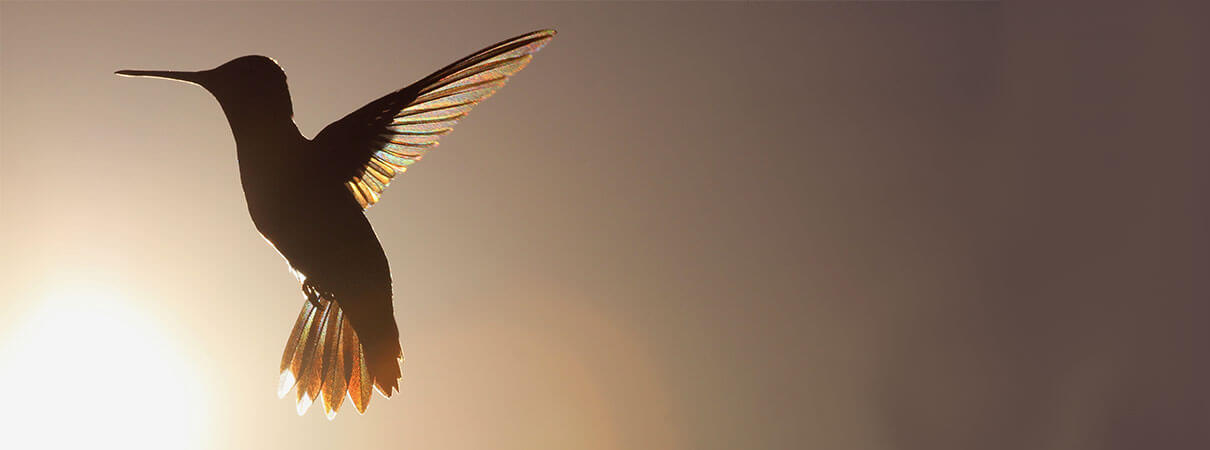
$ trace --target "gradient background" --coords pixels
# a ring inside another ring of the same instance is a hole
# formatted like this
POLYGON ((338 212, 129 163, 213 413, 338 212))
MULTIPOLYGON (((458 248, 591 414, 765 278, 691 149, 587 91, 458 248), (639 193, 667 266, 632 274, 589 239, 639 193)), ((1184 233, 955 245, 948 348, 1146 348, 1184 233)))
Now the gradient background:
MULTIPOLYGON (((1203 14, 1169 8, 1008 7, 993 3, 773 4, 189 4, 6 4, 0 5, 0 339, 9 340, 25 314, 64 283, 103 289, 148 314, 204 381, 206 435, 190 437, 208 448, 642 449, 958 449, 1205 448, 1210 445, 1210 321, 1206 198, 1207 33, 1203 14), (371 100, 492 42, 546 26, 561 32, 511 84, 481 106, 368 212, 392 263, 406 361, 400 397, 374 400, 365 416, 344 412, 330 423, 314 410, 300 419, 274 391, 281 349, 302 300, 294 277, 251 227, 238 180, 233 140, 217 102, 197 86, 112 76, 118 68, 204 70, 246 53, 272 56, 288 73, 298 125, 307 136, 371 100)), ((77 386, 82 400, 111 396, 81 369, 77 386)))

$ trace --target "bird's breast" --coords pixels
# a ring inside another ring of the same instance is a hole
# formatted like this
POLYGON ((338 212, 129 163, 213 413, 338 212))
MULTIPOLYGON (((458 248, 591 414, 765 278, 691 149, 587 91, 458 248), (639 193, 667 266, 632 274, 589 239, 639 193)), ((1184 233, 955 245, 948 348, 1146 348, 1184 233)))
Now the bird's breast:
POLYGON ((266 238, 273 239, 284 232, 296 232, 301 229, 322 228, 325 224, 349 215, 361 215, 360 209, 347 191, 340 184, 319 178, 306 177, 301 171, 287 176, 266 177, 253 175, 246 178, 244 189, 249 213, 256 227, 266 238))

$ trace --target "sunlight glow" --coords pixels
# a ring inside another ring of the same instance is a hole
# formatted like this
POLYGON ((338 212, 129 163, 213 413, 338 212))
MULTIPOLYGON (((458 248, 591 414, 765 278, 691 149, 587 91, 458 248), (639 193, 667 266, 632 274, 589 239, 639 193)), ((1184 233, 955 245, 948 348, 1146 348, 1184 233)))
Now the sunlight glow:
POLYGON ((18 327, 0 333, 0 384, 4 389, 6 401, 0 412, 0 429, 5 430, 1 447, 16 449, 129 449, 202 448, 204 410, 201 386, 188 358, 158 329, 155 317, 134 309, 133 304, 96 287, 69 289, 49 295, 39 307, 22 316, 18 327))

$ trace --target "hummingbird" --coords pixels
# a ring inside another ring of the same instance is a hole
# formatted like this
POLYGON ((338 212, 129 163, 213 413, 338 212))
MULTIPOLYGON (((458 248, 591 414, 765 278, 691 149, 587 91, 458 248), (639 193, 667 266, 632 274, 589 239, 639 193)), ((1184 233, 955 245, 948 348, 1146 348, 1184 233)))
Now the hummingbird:
POLYGON ((235 140, 241 182, 250 216, 257 231, 284 259, 300 283, 304 301, 285 346, 279 372, 279 398, 296 389, 298 414, 302 415, 318 399, 330 421, 347 397, 363 415, 374 391, 388 398, 398 390, 403 356, 392 304, 392 279, 386 254, 364 212, 377 203, 390 182, 417 162, 475 106, 498 90, 556 35, 555 30, 539 30, 497 43, 456 61, 418 81, 375 100, 322 129, 314 139, 303 137, 293 119, 293 109, 284 71, 273 59, 257 55, 243 56, 206 71, 119 70, 117 75, 171 79, 199 85, 215 97, 227 118, 235 140))

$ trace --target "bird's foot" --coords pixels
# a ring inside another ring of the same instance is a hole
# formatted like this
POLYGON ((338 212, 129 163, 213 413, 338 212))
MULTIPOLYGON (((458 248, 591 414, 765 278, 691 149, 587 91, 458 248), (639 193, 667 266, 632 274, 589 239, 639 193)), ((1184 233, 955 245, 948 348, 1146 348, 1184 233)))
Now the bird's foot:
POLYGON ((304 281, 303 286, 303 290, 307 300, 309 302, 317 309, 322 307, 319 301, 321 296, 317 288, 311 285, 309 281, 304 281))

